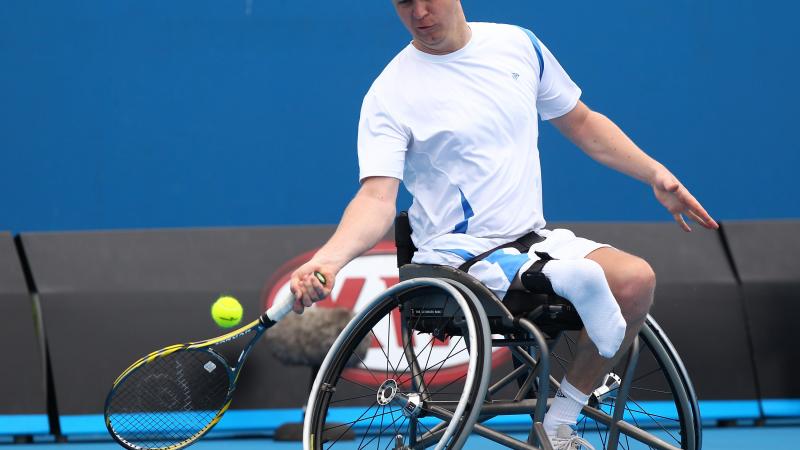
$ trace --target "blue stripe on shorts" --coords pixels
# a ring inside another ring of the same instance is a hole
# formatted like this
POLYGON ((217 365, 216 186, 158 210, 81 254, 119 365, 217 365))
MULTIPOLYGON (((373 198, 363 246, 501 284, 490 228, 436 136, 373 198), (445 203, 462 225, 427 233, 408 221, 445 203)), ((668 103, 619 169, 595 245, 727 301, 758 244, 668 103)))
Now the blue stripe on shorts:
POLYGON ((484 261, 499 265, 509 282, 511 283, 522 266, 530 260, 528 254, 508 253, 504 251, 506 249, 501 249, 494 252, 485 258, 484 261))

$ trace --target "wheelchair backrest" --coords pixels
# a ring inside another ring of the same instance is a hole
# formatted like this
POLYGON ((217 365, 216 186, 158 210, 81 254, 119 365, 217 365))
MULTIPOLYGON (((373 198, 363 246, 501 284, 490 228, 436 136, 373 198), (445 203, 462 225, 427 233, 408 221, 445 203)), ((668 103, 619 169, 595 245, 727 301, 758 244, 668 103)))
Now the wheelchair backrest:
POLYGON ((407 264, 411 263, 413 256, 417 249, 414 245, 411 236, 412 231, 407 211, 402 211, 395 217, 395 244, 397 248, 397 267, 399 268, 407 264))

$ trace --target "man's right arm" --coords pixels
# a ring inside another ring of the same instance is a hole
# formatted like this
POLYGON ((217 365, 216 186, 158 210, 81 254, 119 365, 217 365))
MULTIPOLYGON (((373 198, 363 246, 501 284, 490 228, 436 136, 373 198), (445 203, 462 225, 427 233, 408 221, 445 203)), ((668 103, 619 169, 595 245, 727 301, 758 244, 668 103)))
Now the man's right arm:
POLYGON ((345 210, 342 218, 335 232, 325 245, 316 252, 312 259, 296 270, 292 275, 290 283, 291 289, 297 299, 293 307, 295 312, 300 313, 314 302, 324 299, 332 290, 335 277, 342 267, 374 246, 389 230, 396 214, 396 201, 400 180, 390 177, 369 177, 364 179, 360 188, 345 210), (314 272, 320 272, 328 281, 324 286, 313 276, 314 272))

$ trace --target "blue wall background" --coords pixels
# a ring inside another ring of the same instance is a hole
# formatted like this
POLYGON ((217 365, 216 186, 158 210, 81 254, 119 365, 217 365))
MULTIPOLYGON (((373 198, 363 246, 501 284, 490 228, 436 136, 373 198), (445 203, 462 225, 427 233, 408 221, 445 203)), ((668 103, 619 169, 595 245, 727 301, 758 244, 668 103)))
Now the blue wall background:
MULTIPOLYGON (((0 226, 15 231, 155 227, 334 223, 357 188, 356 131, 360 102, 372 80, 409 39, 387 0, 196 0, 76 1, 4 0, 0 6, 0 226)), ((795 134, 799 35, 795 25, 800 3, 787 1, 703 0, 536 1, 532 0, 463 0, 469 20, 515 23, 534 29, 584 90, 584 102, 615 120, 648 152, 671 168, 718 219, 800 217, 796 172, 800 162, 795 134)), ((595 164, 545 125, 541 143, 548 220, 670 220, 645 186, 595 164)))

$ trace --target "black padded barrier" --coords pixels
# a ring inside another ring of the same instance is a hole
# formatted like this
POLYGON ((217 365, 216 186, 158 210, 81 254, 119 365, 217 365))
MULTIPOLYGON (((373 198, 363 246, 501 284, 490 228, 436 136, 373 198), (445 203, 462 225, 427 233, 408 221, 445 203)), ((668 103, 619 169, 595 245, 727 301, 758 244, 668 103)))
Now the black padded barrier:
MULTIPOLYGON (((260 295, 265 282, 276 269, 297 255, 319 247, 333 232, 333 227, 295 227, 287 228, 191 229, 104 232, 28 233, 20 235, 39 293, 43 317, 47 333, 58 408, 61 415, 102 413, 105 397, 116 376, 136 359, 153 350, 172 344, 214 337, 224 333, 212 322, 209 311, 212 303, 220 293, 234 294, 242 302, 245 312, 243 323, 258 317, 262 311, 260 295)), ((262 341, 249 357, 238 386, 232 409, 300 407, 306 399, 309 369, 284 366, 275 360, 262 341)))
POLYGON ((0 414, 47 414, 42 351, 40 338, 37 329, 34 308, 22 268, 12 236, 6 232, 0 232, 0 340, 3 350, 4 367, 0 371, 0 414))
MULTIPOLYGON (((755 361, 761 395, 766 399, 800 399, 800 384, 797 377, 800 372, 800 293, 800 221, 759 221, 723 222, 723 230, 740 279, 746 311, 752 335, 755 361)), ((770 415, 770 410, 765 410, 766 415, 770 415)))
POLYGON ((656 273, 657 285, 652 315, 667 333, 687 367, 700 400, 757 400, 757 393, 741 298, 733 270, 718 232, 703 229, 695 225, 690 233, 682 231, 675 223, 549 223, 547 228, 568 228, 580 236, 612 245, 619 249, 641 257, 648 261, 656 273))

